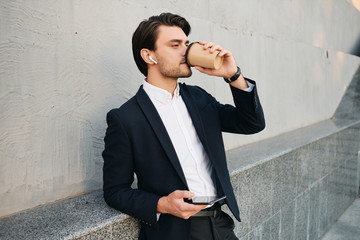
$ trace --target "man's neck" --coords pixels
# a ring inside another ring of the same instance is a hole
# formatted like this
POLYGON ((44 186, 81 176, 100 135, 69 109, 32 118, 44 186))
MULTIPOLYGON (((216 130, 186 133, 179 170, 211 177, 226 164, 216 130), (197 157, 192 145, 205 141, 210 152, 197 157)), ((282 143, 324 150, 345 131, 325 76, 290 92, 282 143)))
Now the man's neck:
POLYGON ((148 83, 165 90, 172 94, 173 97, 174 93, 174 92, 177 86, 177 78, 164 78, 159 77, 159 78, 151 76, 148 76, 148 78, 146 80, 148 83))

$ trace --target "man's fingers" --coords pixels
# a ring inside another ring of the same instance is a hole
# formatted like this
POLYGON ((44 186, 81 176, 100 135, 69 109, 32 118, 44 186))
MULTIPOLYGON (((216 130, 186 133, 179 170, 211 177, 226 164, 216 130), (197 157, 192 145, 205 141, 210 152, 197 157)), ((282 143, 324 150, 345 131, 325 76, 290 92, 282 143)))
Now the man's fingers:
POLYGON ((213 42, 209 42, 205 44, 203 48, 205 49, 210 48, 215 45, 214 44, 213 42))
POLYGON ((204 68, 200 66, 195 66, 195 70, 196 69, 202 73, 209 74, 207 75, 212 75, 214 71, 214 69, 204 68))
POLYGON ((158 205, 158 212, 163 213, 168 213, 181 218, 186 219, 187 219, 203 209, 208 205, 197 205, 189 203, 184 202, 183 199, 186 198, 192 198, 195 194, 192 192, 184 190, 176 190, 170 194, 166 197, 166 201, 160 201, 164 198, 160 198, 159 202, 158 205))
POLYGON ((210 49, 210 53, 212 53, 216 51, 221 51, 222 49, 223 48, 219 45, 213 45, 210 49))
POLYGON ((210 53, 212 53, 216 51, 221 51, 224 49, 221 46, 216 44, 212 42, 199 41, 199 44, 204 46, 203 47, 204 50, 210 48, 210 53))
POLYGON ((181 190, 177 190, 172 193, 173 194, 175 198, 180 198, 178 199, 182 198, 180 199, 187 198, 189 199, 192 198, 194 195, 195 194, 189 191, 181 190))
POLYGON ((199 211, 200 211, 208 206, 206 205, 194 205, 196 206, 196 210, 199 211))
POLYGON ((205 50, 205 49, 213 47, 215 44, 213 42, 199 41, 199 44, 202 45, 203 45, 203 49, 205 50))
POLYGON ((228 55, 232 53, 227 49, 222 49, 219 54, 219 56, 224 56, 226 53, 228 55))

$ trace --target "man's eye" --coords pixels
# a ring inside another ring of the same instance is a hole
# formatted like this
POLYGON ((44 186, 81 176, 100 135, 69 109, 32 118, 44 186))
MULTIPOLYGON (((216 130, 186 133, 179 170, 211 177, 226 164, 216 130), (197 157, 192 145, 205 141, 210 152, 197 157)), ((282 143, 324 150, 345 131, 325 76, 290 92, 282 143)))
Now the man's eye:
POLYGON ((175 44, 171 46, 175 48, 179 46, 178 44, 175 44))

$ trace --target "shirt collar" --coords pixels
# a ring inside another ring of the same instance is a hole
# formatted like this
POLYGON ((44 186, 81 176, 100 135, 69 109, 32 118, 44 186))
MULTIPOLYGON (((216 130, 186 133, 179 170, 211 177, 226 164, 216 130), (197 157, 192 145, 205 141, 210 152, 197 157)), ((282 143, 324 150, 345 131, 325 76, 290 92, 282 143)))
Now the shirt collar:
MULTIPOLYGON (((146 93, 147 93, 151 100, 156 100, 160 102, 161 103, 165 103, 171 101, 173 98, 171 93, 165 90, 155 86, 147 82, 146 79, 144 79, 143 84, 143 88, 146 93)), ((175 90, 174 91, 174 98, 178 98, 180 95, 180 87, 178 83, 177 86, 175 90)))

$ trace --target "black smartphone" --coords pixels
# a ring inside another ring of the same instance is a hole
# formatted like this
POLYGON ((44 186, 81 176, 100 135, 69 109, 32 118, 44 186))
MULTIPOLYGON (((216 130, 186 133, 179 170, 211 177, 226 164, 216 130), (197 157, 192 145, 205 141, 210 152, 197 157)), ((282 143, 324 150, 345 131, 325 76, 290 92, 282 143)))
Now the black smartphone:
POLYGON ((184 201, 192 204, 199 205, 211 205, 226 198, 226 196, 220 196, 222 197, 214 196, 194 196, 193 198, 189 200, 190 199, 184 199, 184 201))

